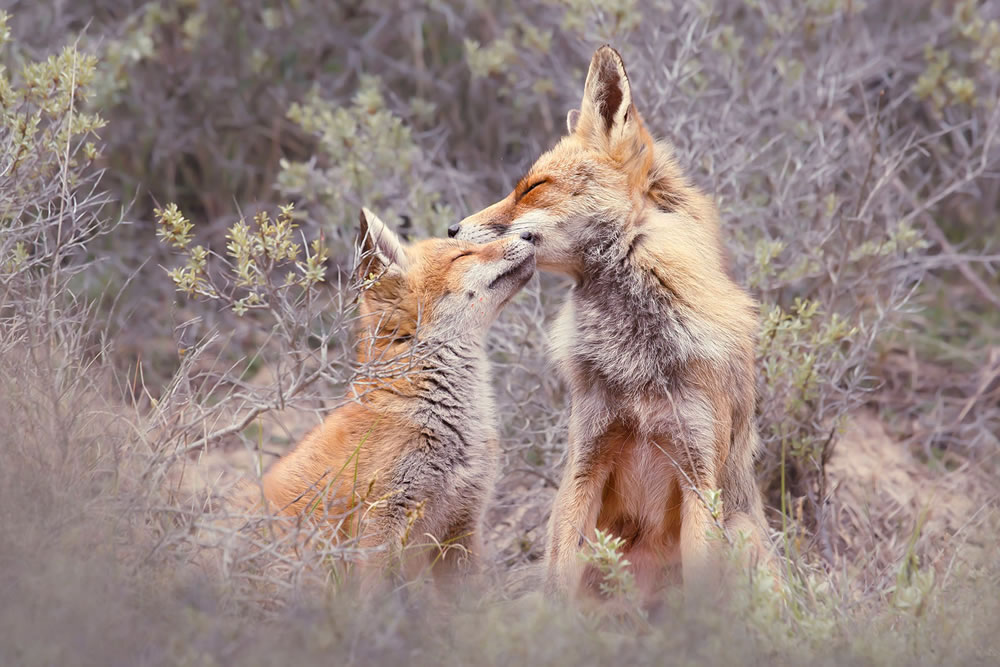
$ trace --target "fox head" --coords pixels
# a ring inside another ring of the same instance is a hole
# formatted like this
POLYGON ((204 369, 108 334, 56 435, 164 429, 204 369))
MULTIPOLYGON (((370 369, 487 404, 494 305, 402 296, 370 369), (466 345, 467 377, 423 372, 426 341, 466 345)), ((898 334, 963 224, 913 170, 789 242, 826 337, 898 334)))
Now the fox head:
POLYGON ((363 209, 361 213, 361 254, 359 262, 361 326, 370 341, 369 354, 395 356, 406 351, 417 340, 442 341, 459 337, 482 337, 504 306, 528 281, 535 269, 535 251, 531 234, 527 232, 482 244, 456 240, 429 239, 408 246, 387 226, 370 211, 363 209))
POLYGON ((587 242, 595 225, 609 220, 633 222, 647 205, 663 208, 672 207, 671 188, 662 186, 664 179, 682 178, 673 166, 667 147, 655 144, 634 106, 628 77, 621 56, 611 46, 603 46, 594 55, 589 68, 580 109, 571 110, 567 117, 568 134, 551 150, 541 156, 506 198, 452 226, 448 235, 461 239, 482 242, 501 236, 529 231, 535 236, 538 268, 574 275, 580 271, 580 244, 587 242))

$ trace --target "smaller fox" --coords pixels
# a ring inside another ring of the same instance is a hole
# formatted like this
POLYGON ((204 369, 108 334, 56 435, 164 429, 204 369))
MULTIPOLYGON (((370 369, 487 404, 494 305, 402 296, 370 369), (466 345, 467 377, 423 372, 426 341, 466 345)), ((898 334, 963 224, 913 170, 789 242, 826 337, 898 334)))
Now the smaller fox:
POLYGON ((335 526, 337 539, 357 537, 362 548, 382 549, 381 555, 365 564, 365 581, 374 572, 369 565, 400 564, 400 574, 408 579, 430 566, 434 576, 473 571, 482 552, 481 523, 499 469, 499 452, 488 360, 484 348, 487 330, 510 299, 524 286, 535 270, 534 247, 530 232, 481 245, 445 239, 429 239, 408 247, 368 209, 361 212, 360 311, 357 356, 359 370, 344 402, 262 477, 262 492, 273 512, 316 516, 335 526), (403 549, 407 544, 428 535, 445 549, 403 549))

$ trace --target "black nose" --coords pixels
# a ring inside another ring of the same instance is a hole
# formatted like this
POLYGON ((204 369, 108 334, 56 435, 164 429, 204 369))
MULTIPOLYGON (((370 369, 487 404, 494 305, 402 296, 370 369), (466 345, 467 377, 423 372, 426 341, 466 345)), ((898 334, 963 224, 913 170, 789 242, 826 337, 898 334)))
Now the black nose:
POLYGON ((534 234, 529 231, 524 231, 520 234, 520 238, 524 240, 532 243, 535 237, 534 234))
POLYGON ((450 226, 447 231, 450 238, 456 237, 461 228, 459 222, 450 226))

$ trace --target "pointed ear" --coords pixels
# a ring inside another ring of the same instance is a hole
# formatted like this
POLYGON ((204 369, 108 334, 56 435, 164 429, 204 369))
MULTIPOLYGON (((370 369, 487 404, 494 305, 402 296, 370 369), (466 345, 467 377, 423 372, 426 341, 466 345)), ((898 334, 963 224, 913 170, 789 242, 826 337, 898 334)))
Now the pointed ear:
POLYGON ((377 275, 390 271, 398 271, 403 273, 407 270, 409 261, 403 244, 394 232, 367 208, 362 208, 360 215, 360 239, 361 253, 359 261, 359 270, 360 276, 363 280, 373 273, 377 275))
POLYGON ((605 45, 595 52, 590 65, 584 89, 579 118, 573 131, 598 145, 612 149, 626 139, 633 139, 639 132, 639 125, 633 105, 629 81, 621 56, 612 47, 605 45))

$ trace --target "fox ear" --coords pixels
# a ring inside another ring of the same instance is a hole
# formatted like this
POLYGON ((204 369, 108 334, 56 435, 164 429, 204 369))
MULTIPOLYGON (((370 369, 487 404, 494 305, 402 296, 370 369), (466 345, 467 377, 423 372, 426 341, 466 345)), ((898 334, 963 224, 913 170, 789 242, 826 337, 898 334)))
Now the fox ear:
POLYGON ((605 44, 594 53, 588 72, 578 121, 571 131, 611 148, 638 132, 638 124, 633 106, 629 81, 622 58, 617 51, 605 44))
POLYGON ((408 267, 409 262, 404 245, 395 233, 373 213, 366 208, 362 208, 360 214, 360 241, 361 251, 358 264, 360 277, 364 279, 373 274, 379 275, 388 271, 396 271, 404 273, 408 267))
POLYGON ((567 130, 568 134, 573 134, 578 123, 581 113, 579 109, 572 109, 567 112, 566 121, 567 130))

